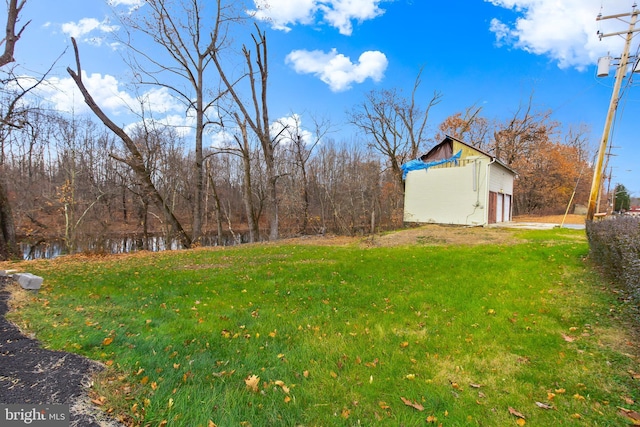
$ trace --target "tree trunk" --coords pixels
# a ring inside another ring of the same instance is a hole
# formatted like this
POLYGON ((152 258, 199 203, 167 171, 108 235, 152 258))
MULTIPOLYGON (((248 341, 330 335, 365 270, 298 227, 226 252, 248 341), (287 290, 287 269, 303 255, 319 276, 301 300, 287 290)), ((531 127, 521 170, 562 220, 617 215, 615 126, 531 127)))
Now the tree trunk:
POLYGON ((0 177, 0 260, 17 259, 21 258, 20 249, 16 241, 15 225, 14 224, 11 206, 9 202, 6 187, 4 181, 4 177, 0 177))
POLYGON ((76 40, 72 38, 75 54, 77 66, 77 73, 68 67, 67 70, 81 92, 85 101, 94 114, 115 134, 121 139, 129 151, 130 155, 126 162, 130 166, 140 182, 145 197, 148 197, 160 211, 173 230, 177 235, 183 247, 187 248, 191 247, 192 241, 172 211, 166 204, 162 196, 155 187, 151 179, 151 174, 146 166, 142 155, 136 146, 134 142, 123 129, 117 126, 101 109, 96 103, 84 85, 81 79, 82 74, 76 40))
POLYGON ((222 215, 222 211, 221 206, 220 199, 217 192, 217 188, 214 180, 212 175, 209 173, 209 179, 212 190, 214 202, 214 211, 216 216, 217 238, 217 242, 218 246, 223 246, 224 243, 223 238, 222 215))

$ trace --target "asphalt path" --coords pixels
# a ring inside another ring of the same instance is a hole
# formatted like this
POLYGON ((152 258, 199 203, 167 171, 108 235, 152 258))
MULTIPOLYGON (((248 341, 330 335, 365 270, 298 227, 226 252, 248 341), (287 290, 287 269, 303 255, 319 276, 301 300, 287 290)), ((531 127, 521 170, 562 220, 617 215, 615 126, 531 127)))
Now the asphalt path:
POLYGON ((5 316, 9 309, 8 302, 10 296, 8 286, 18 286, 8 277, 0 277, 0 404, 53 405, 57 404, 69 405, 70 413, 69 425, 76 427, 102 427, 119 426, 122 425, 108 418, 90 402, 87 392, 90 385, 91 376, 104 368, 99 363, 75 354, 44 349, 37 340, 27 337, 12 323, 7 320, 5 316))

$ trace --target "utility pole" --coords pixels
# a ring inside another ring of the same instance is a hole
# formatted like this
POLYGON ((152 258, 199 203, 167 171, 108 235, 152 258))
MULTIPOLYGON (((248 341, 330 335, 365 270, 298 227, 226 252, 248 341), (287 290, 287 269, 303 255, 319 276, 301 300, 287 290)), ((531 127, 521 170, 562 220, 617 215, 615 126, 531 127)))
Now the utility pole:
POLYGON ((619 101, 621 85, 628 67, 630 47, 634 33, 640 30, 635 28, 636 23, 640 10, 636 9, 636 3, 632 7, 632 12, 628 13, 606 16, 599 15, 596 20, 617 19, 624 17, 631 17, 628 30, 614 33, 604 34, 600 34, 599 38, 626 34, 626 40, 622 55, 619 62, 615 77, 615 81, 601 141, 599 148, 598 157, 595 165, 586 219, 592 221, 596 212, 596 208, 597 200, 600 194, 602 178, 602 169, 612 124, 619 101))

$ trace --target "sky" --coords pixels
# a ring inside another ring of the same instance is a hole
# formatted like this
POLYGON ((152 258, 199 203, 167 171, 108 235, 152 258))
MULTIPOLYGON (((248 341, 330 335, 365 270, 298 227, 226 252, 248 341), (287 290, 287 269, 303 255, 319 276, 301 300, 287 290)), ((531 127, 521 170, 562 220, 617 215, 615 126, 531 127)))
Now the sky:
MULTIPOLYGON (((598 37, 598 31, 605 34, 629 29, 629 18, 596 20, 599 13, 605 16, 632 12, 633 0, 470 0, 455 2, 421 0, 246 0, 243 10, 247 20, 237 36, 238 41, 253 29, 251 22, 257 22, 266 33, 269 49, 269 86, 271 118, 297 120, 311 130, 313 119, 329 119, 335 139, 361 138, 348 122, 346 113, 361 104, 371 90, 397 89, 409 96, 418 73, 422 70, 417 102, 425 108, 435 91, 442 93, 442 101, 429 112, 430 136, 444 119, 475 104, 483 107, 483 116, 501 121, 511 116, 532 96, 536 110, 553 110, 553 118, 565 127, 588 125, 593 151, 599 146, 614 83, 614 67, 608 77, 596 78, 596 63, 601 56, 620 57, 624 43, 623 36, 598 37)), ((63 111, 84 114, 89 112, 65 67, 76 68, 70 37, 77 38, 86 84, 97 102, 117 122, 127 127, 135 121, 124 104, 135 105, 136 94, 150 100, 155 114, 191 133, 192 118, 167 90, 156 87, 132 88, 130 70, 123 59, 127 53, 116 36, 124 31, 114 13, 126 14, 145 7, 142 0, 27 0, 21 22, 31 21, 17 47, 15 56, 21 74, 32 75, 44 72, 55 64, 38 95, 42 103, 63 111)), ((621 182, 634 197, 640 197, 640 142, 636 126, 640 112, 640 73, 628 74, 611 135, 613 149, 608 164, 612 173, 611 186, 621 182)), ((640 35, 634 36, 630 54, 637 55, 640 35)), ((143 47, 153 56, 155 48, 151 42, 143 47)))

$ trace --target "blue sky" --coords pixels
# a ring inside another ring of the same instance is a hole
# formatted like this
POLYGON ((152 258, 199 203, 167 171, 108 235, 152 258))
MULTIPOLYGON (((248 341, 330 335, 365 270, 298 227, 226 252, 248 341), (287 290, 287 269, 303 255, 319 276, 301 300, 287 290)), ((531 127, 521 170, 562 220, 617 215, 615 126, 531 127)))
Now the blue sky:
MULTIPOLYGON (((362 102, 366 93, 375 89, 398 88, 409 94, 419 70, 423 69, 419 99, 426 105, 435 90, 443 94, 442 102, 431 110, 430 121, 432 133, 444 118, 474 104, 482 105, 484 117, 504 121, 534 92, 534 103, 539 110, 554 110, 553 118, 566 126, 584 124, 590 126, 593 148, 599 144, 613 85, 613 70, 609 78, 595 78, 595 65, 599 56, 620 56, 623 43, 622 37, 598 38, 596 32, 626 31, 628 24, 620 20, 595 21, 596 16, 631 12, 633 0, 468 0, 461 2, 439 2, 424 0, 246 0, 246 9, 257 11, 256 18, 266 31, 269 44, 271 115, 274 120, 299 114, 303 126, 311 124, 311 116, 331 118, 337 139, 352 139, 357 132, 346 123, 346 112, 362 102)), ((100 105, 123 125, 132 120, 122 106, 123 100, 133 102, 133 92, 128 84, 130 72, 122 60, 123 50, 113 36, 122 29, 113 15, 114 11, 123 13, 143 3, 139 0, 27 0, 22 21, 33 20, 18 45, 16 57, 24 74, 46 70, 63 53, 40 96, 51 107, 84 114, 87 110, 66 71, 67 66, 75 67, 69 37, 78 39, 87 84, 100 105)), ((631 81, 622 98, 613 133, 612 183, 621 182, 635 196, 640 197, 640 142, 635 125, 640 114, 640 88, 631 81)), ((190 122, 184 111, 164 90, 144 88, 158 110, 157 115, 165 114, 171 122, 184 125, 187 133, 190 122)), ((637 54, 639 36, 635 37, 631 54, 637 54)))

